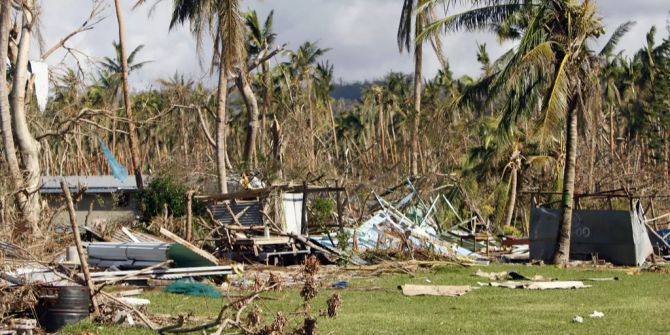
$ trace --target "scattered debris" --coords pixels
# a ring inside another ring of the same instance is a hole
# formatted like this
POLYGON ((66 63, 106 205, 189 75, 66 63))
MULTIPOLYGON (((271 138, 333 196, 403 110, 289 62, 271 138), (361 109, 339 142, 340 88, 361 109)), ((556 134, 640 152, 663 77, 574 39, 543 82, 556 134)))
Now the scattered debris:
POLYGON ((399 287, 402 291, 403 295, 408 296, 420 296, 424 295, 429 296, 444 296, 455 297, 462 296, 473 289, 469 286, 440 286, 434 285, 430 286, 424 285, 415 285, 407 284, 399 287))
POLYGON ((586 285, 580 281, 563 281, 541 282, 520 282, 508 281, 506 282, 492 282, 487 284, 485 283, 479 283, 480 286, 487 286, 508 288, 519 289, 540 290, 561 289, 575 289, 588 288, 592 286, 586 285))
POLYGON ((593 313, 589 315, 589 317, 594 318, 601 318, 605 316, 605 314, 601 312, 597 311, 594 311, 593 313))
POLYGON ((151 304, 150 300, 146 299, 129 297, 119 297, 119 300, 133 306, 143 306, 151 304))
POLYGON ((578 315, 576 315, 573 319, 572 321, 575 323, 583 323, 584 321, 583 317, 582 317, 578 315))

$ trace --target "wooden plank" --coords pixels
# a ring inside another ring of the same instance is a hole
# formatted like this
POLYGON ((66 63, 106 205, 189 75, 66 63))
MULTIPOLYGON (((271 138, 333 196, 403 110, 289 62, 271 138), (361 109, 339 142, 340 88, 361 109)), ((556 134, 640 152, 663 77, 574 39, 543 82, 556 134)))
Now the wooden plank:
POLYGON ((552 282, 535 282, 530 284, 526 288, 530 290, 538 290, 559 289, 573 289, 586 288, 591 287, 580 281, 556 281, 552 282))
POLYGON ((81 238, 76 220, 76 214, 72 197, 67 184, 65 180, 63 179, 60 184, 64 194, 69 215, 74 242, 76 247, 82 270, 85 282, 89 290, 90 297, 94 311, 94 316, 99 316, 100 312, 97 300, 95 296, 96 292, 95 287, 92 281, 86 255, 83 249, 81 238))
POLYGON ((288 244, 291 242, 291 237, 272 237, 268 238, 262 237, 256 237, 254 238, 238 238, 234 244, 251 245, 267 245, 288 244))
POLYGON ((121 227, 121 231, 129 238, 133 241, 131 242, 140 243, 140 240, 129 230, 125 227, 121 227))
POLYGON ((193 252, 206 259, 210 261, 214 264, 218 264, 218 259, 213 255, 199 248, 171 232, 163 228, 160 228, 160 233, 169 239, 177 243, 182 245, 193 252))
POLYGON ((454 297, 461 296, 473 289, 469 286, 458 286, 418 285, 413 285, 407 284, 400 287, 404 296, 443 296, 454 297))

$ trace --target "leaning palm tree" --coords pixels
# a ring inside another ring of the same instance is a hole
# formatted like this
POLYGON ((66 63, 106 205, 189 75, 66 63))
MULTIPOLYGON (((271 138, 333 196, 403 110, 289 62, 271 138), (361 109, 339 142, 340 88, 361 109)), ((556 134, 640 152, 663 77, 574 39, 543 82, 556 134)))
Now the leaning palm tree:
MULTIPOLYGON (((448 31, 469 30, 490 30, 514 15, 524 12, 532 12, 532 19, 524 29, 519 46, 510 52, 505 63, 490 76, 482 80, 478 88, 485 88, 489 100, 503 102, 502 125, 512 125, 524 115, 537 115, 534 136, 542 145, 554 140, 553 133, 560 128, 560 120, 565 120, 566 159, 564 169, 562 205, 558 243, 553 262, 563 265, 569 261, 572 220, 579 113, 588 117, 594 104, 592 99, 599 99, 599 82, 593 72, 595 60, 587 46, 587 41, 600 36, 604 31, 595 6, 591 1, 563 0, 539 0, 519 1, 491 0, 487 1, 473 1, 475 8, 437 21, 426 29, 427 33, 444 29, 448 31)), ((430 3, 447 3, 452 5, 460 1, 440 0, 426 0, 430 3)), ((503 127, 501 131, 511 131, 513 127, 503 127)))
MULTIPOLYGON (((173 11, 169 27, 172 29, 178 25, 188 23, 191 31, 196 36, 197 49, 201 50, 203 37, 208 31, 214 42, 212 65, 218 68, 218 82, 216 120, 216 139, 215 143, 218 184, 219 192, 227 194, 226 155, 226 108, 229 76, 233 75, 237 68, 243 70, 246 66, 246 55, 244 31, 245 22, 240 10, 240 0, 173 0, 173 11)), ((139 0, 136 5, 146 4, 147 0, 139 0)), ((163 0, 155 0, 159 2, 163 0)))

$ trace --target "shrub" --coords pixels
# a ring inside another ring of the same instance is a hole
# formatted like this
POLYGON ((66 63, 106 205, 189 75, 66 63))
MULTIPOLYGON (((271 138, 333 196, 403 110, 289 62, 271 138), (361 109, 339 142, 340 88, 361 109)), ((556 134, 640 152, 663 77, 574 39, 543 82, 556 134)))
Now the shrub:
MULTIPOLYGON (((138 197, 143 221, 147 222, 156 216, 162 215, 164 206, 167 203, 168 214, 174 217, 181 217, 186 215, 187 207, 187 202, 186 195, 188 191, 188 187, 168 176, 159 176, 151 181, 150 184, 138 193, 138 197)), ((202 215, 205 211, 204 204, 193 198, 192 210, 194 215, 202 215)))

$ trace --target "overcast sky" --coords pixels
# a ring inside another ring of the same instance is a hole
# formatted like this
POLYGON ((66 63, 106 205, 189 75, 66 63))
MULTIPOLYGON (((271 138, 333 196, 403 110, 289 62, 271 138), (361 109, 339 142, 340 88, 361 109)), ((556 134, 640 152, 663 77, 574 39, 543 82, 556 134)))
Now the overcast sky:
MULTIPOLYGON (((289 48, 294 49, 305 41, 317 41, 321 47, 333 49, 323 57, 335 65, 335 77, 347 81, 354 81, 378 78, 391 71, 412 72, 412 59, 407 53, 399 54, 396 42, 396 30, 403 0, 241 0, 243 8, 257 10, 263 19, 271 9, 275 9, 275 27, 279 44, 288 43, 289 48)), ((186 28, 180 28, 167 32, 172 0, 165 1, 149 16, 149 6, 132 11, 131 7, 135 1, 123 0, 129 49, 144 43, 145 47, 137 59, 153 61, 131 76, 132 83, 141 87, 155 86, 156 79, 168 77, 178 71, 196 79, 204 78, 207 82, 213 82, 207 75, 207 71, 200 68, 194 40, 186 28)), ((630 54, 642 46, 646 32, 654 25, 659 29, 658 40, 667 36, 666 22, 670 17, 670 0, 597 0, 602 15, 609 35, 619 24, 632 19, 638 23, 621 42, 620 47, 630 54)), ((42 31, 47 47, 80 25, 89 14, 91 1, 86 0, 43 0, 42 31)), ((456 33, 444 37, 444 48, 452 70, 457 75, 479 75, 479 66, 476 60, 476 43, 486 43, 493 58, 499 55, 510 45, 500 46, 490 34, 472 34, 456 33)), ((67 43, 68 47, 75 48, 94 59, 113 54, 112 41, 119 39, 113 8, 113 1, 105 0, 108 4, 105 11, 106 17, 95 29, 77 36, 67 43)), ((425 65, 429 77, 439 68, 438 60, 430 52, 425 65)), ((49 58, 50 65, 58 64, 63 57, 63 51, 49 58)))

